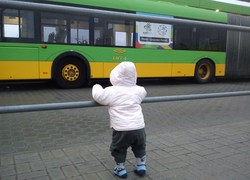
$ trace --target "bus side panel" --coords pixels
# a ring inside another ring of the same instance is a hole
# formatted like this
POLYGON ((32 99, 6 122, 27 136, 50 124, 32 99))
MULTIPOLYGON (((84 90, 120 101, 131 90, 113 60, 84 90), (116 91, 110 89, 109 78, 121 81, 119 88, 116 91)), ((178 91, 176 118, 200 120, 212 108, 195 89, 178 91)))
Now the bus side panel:
MULTIPOLYGON (((172 76, 173 77, 193 77, 195 72, 195 68, 196 64, 189 64, 175 63, 174 65, 173 63, 172 76)), ((225 74, 225 64, 215 64, 215 74, 216 78, 218 76, 224 76, 225 74)))
POLYGON ((193 77, 194 75, 195 64, 191 63, 174 63, 172 67, 172 77, 193 77))
POLYGON ((117 63, 124 61, 133 61, 136 65, 138 77, 193 77, 195 72, 195 68, 196 64, 199 60, 208 58, 215 63, 216 76, 223 76, 225 72, 225 60, 226 56, 225 52, 217 52, 195 51, 173 50, 159 50, 143 49, 121 48, 118 49, 123 53, 117 53, 118 48, 106 48, 90 47, 86 49, 86 50, 96 62, 91 62, 91 78, 108 78, 110 72, 117 63), (98 51, 100 53, 93 53, 98 51))
POLYGON ((51 78, 52 72, 51 73, 52 69, 52 63, 51 61, 47 62, 49 61, 40 61, 39 66, 39 72, 40 72, 39 76, 41 76, 38 78, 43 79, 51 79, 52 77, 51 78))
POLYGON ((171 63, 136 63, 137 73, 138 77, 171 77, 171 63))
POLYGON ((225 76, 225 64, 216 64, 215 67, 216 65, 215 69, 216 68, 215 76, 225 76))
POLYGON ((1 73, 0 80, 16 80, 35 79, 39 79, 39 70, 38 53, 38 49, 33 47, 14 47, 16 46, 10 47, 6 46, 4 47, 0 47, 0 51, 1 57, 0 61, 1 73))

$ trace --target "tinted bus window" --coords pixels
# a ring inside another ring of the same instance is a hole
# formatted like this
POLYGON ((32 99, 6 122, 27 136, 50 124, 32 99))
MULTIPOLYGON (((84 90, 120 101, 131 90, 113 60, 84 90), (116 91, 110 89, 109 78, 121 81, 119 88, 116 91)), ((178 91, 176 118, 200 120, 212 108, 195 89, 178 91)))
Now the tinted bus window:
POLYGON ((200 28, 185 26, 177 25, 175 26, 174 41, 174 47, 175 49, 186 50, 194 50, 215 51, 225 51, 226 45, 226 31, 221 30, 217 30, 205 28, 200 28))
POLYGON ((226 31, 223 32, 218 30, 208 29, 201 29, 200 27, 198 35, 198 48, 199 50, 216 51, 225 51, 226 39, 226 31))
POLYGON ((194 27, 192 27, 184 26, 177 25, 173 27, 175 28, 174 35, 174 49, 187 50, 192 50, 196 49, 196 35, 197 29, 194 27))
POLYGON ((44 13, 42 13, 41 16, 41 37, 43 42, 56 43, 67 43, 67 26, 66 19, 62 17, 64 16, 60 14, 44 13))

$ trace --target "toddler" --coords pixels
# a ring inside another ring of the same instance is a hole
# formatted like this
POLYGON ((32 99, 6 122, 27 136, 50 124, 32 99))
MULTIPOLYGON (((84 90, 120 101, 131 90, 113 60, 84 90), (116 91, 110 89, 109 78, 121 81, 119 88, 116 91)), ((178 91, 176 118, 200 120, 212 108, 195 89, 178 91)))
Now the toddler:
POLYGON ((92 93, 93 99, 100 104, 109 106, 110 126, 113 130, 112 137, 112 142, 110 146, 111 155, 113 156, 116 163, 114 171, 114 174, 119 177, 125 179, 127 176, 127 172, 125 166, 126 157, 128 149, 130 146, 136 158, 136 163, 134 171, 137 175, 143 176, 146 172, 146 141, 145 126, 144 119, 141 107, 141 103, 145 97, 147 93, 143 87, 136 85, 137 81, 137 74, 136 69, 134 63, 130 62, 121 62, 111 71, 110 76, 110 82, 113 85, 103 89, 101 85, 97 84, 93 86, 92 93))

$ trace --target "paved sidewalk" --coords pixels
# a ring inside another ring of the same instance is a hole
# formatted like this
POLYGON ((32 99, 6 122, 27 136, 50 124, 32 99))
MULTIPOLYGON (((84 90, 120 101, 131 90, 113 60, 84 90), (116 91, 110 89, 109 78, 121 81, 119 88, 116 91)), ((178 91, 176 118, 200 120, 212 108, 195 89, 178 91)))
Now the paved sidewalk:
MULTIPOLYGON (((197 128, 185 131, 178 131, 170 133, 151 135, 148 136, 147 149, 147 175, 141 178, 134 174, 133 169, 134 157, 129 149, 128 158, 126 165, 128 172, 128 179, 151 179, 158 180, 162 179, 193 180, 250 180, 250 120, 240 122, 228 123, 224 125, 216 125, 211 127, 201 128, 197 128)), ((80 179, 93 180, 108 180, 117 179, 112 173, 113 166, 114 164, 109 152, 109 141, 106 142, 83 145, 78 145, 39 152, 8 154, 0 156, 0 180, 23 179, 41 180, 52 179, 65 179, 76 180, 80 179)))
MULTIPOLYGON (((208 99, 193 101, 183 101, 143 104, 142 107, 145 118, 147 137, 147 175, 142 178, 135 175, 133 171, 134 158, 130 149, 126 166, 129 173, 127 179, 161 180, 250 180, 250 174, 250 95, 241 97, 235 97, 208 99)), ((97 107, 95 108, 69 109, 54 111, 46 111, 8 114, 0 114, 0 180, 101 180, 111 180, 120 179, 113 175, 114 162, 109 151, 109 147, 112 132, 109 128, 107 107, 97 107)), ((69 90, 52 88, 45 85, 35 86, 37 85, 25 86, 18 87, 0 88, 0 105, 34 104, 60 102, 69 102, 91 100, 91 88, 86 88, 69 90)), ((250 89, 250 81, 228 82, 205 84, 182 83, 160 82, 144 82, 148 93, 148 97, 170 95, 197 94, 219 92, 242 91, 250 89)))

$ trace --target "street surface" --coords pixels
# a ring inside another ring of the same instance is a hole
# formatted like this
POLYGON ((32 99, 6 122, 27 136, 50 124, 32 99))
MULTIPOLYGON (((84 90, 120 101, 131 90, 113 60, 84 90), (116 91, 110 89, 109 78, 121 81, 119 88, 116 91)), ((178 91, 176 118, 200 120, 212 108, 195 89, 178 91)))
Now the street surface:
MULTIPOLYGON (((141 179, 133 173, 134 156, 129 148, 126 165, 128 173, 128 179, 179 180, 250 180, 250 96, 222 98, 142 104, 146 123, 147 141, 147 175, 141 179)), ((109 119, 107 107, 101 107, 47 111, 4 114, 0 114, 0 180, 23 179, 42 180, 51 179, 76 180, 80 179, 93 180, 108 180, 117 179, 113 174, 114 163, 109 151, 112 131, 109 127, 109 119)), ((30 82, 20 83, 6 82, 0 84, 0 106, 65 102, 87 101, 91 100, 91 86, 78 89, 59 89, 53 84, 49 82, 30 82)), ((250 91, 250 79, 233 81, 223 80, 207 84, 196 84, 192 81, 187 79, 166 79, 164 80, 139 80, 138 84, 144 86, 148 93, 147 97, 224 92, 245 91, 250 91)), ((106 79, 97 82, 106 87, 110 84, 106 79)))

